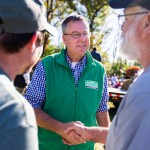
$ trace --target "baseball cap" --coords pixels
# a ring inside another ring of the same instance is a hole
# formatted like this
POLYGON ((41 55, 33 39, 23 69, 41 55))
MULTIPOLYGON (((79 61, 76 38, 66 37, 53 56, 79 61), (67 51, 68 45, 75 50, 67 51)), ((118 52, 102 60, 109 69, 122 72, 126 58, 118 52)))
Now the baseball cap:
POLYGON ((150 0, 109 0, 109 6, 115 9, 125 8, 138 5, 149 10, 150 10, 150 0))
POLYGON ((45 30, 52 35, 57 35, 57 31, 56 28, 48 23, 45 14, 45 7, 42 1, 38 0, 0 0, 0 33, 4 32, 9 33, 31 33, 37 31, 41 31, 45 30))

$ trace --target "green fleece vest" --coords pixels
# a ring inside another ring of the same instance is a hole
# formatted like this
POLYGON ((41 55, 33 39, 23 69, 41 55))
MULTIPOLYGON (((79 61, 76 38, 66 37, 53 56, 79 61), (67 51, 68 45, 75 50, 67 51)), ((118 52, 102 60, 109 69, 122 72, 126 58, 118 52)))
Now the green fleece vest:
MULTIPOLYGON (((65 57, 65 50, 63 49, 61 53, 46 57, 42 60, 46 73, 46 100, 44 105, 43 110, 55 119, 60 121, 64 123, 75 121, 80 121, 87 126, 96 126, 96 111, 98 108, 102 95, 103 88, 104 72, 104 67, 98 62, 93 59, 89 52, 86 53, 87 61, 85 69, 83 71, 77 87, 75 85, 73 74, 72 74, 65 57)), ((74 146, 69 146, 62 143, 62 138, 58 135, 53 132, 43 129, 39 127, 38 133, 39 135, 39 140, 40 150, 94 150, 94 142, 88 142, 85 144, 81 144, 74 146)))

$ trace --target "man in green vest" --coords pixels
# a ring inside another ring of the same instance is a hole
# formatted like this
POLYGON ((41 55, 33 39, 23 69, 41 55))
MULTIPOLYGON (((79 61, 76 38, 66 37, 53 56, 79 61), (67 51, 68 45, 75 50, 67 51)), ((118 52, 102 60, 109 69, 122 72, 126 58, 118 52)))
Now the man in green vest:
MULTIPOLYGON (((108 127, 109 125, 109 120, 107 108, 107 102, 106 98, 108 94, 107 89, 107 80, 104 67, 101 63, 93 59, 91 55, 88 50, 90 43, 90 36, 89 25, 87 21, 84 17, 77 15, 68 16, 62 23, 63 41, 66 46, 60 53, 56 54, 46 57, 41 61, 38 64, 36 68, 31 81, 25 94, 26 99, 29 101, 34 108, 37 120, 38 127, 39 146, 40 150, 93 150, 94 146, 93 139, 85 137, 84 131, 80 133, 77 133, 73 130, 66 132, 65 131, 71 127, 75 127, 81 129, 85 126, 90 130, 97 127, 97 122, 99 126, 108 127), (103 108, 103 111, 100 110, 103 108)), ((104 143, 106 138, 107 132, 101 134, 100 136, 102 137, 100 142, 104 143)))

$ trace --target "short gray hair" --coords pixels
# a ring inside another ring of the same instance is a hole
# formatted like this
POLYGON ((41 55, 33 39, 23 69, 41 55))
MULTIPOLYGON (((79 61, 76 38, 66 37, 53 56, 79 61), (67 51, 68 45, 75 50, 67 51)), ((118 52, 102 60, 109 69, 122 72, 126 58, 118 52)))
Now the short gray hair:
POLYGON ((80 15, 71 15, 66 18, 65 19, 62 23, 61 28, 62 26, 62 33, 65 34, 66 26, 67 28, 68 23, 72 21, 72 22, 79 21, 84 21, 87 25, 89 29, 89 24, 87 20, 85 20, 87 19, 80 15))

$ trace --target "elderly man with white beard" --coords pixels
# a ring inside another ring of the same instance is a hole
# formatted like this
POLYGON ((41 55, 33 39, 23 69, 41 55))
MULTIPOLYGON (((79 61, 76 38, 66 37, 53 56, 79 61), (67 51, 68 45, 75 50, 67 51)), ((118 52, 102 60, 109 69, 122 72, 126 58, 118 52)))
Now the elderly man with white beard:
MULTIPOLYGON (((150 141, 149 143, 150 135, 150 126, 149 128, 150 120, 150 0, 110 0, 109 3, 110 6, 115 9, 124 8, 124 14, 118 16, 119 22, 121 26, 122 33, 120 39, 120 50, 123 55, 129 60, 135 60, 139 61, 144 69, 143 73, 137 78, 130 87, 126 95, 121 103, 115 116, 112 122, 110 130, 107 137, 106 146, 106 150, 145 150, 150 149, 150 141)), ((93 130, 85 127, 85 137, 89 136, 96 142, 100 142, 100 139, 104 134, 107 135, 108 129, 103 130, 99 128, 93 130)), ((82 131, 77 130, 80 134, 82 131)), ((76 130, 76 128, 73 129, 76 130)))
POLYGON ((129 88, 127 93, 121 104, 115 117, 113 120, 107 139, 106 146, 106 150, 145 150, 150 149, 150 141, 149 143, 150 135, 150 126, 149 128, 150 120, 150 0, 110 0, 109 3, 110 6, 115 9, 124 8, 124 14, 118 16, 119 21, 121 24, 121 28, 122 32, 121 36, 120 51, 128 60, 138 60, 144 69, 144 71, 141 76, 138 77, 129 88))

